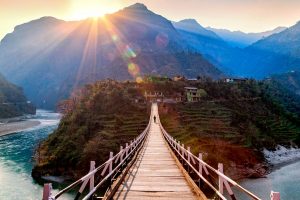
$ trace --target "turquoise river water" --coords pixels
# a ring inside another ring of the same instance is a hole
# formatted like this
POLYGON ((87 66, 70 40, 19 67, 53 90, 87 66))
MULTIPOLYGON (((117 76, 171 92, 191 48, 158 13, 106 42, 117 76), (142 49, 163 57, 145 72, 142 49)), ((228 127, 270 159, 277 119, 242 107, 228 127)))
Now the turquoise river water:
MULTIPOLYGON (((37 144, 51 133, 58 125, 60 118, 60 114, 42 110, 38 110, 36 115, 29 118, 29 120, 37 120, 41 122, 41 124, 33 128, 16 133, 0 137, 0 200, 40 200, 42 197, 42 186, 35 183, 31 177, 31 172, 33 164, 32 157, 37 144)), ((68 196, 62 199, 70 199, 68 196)))

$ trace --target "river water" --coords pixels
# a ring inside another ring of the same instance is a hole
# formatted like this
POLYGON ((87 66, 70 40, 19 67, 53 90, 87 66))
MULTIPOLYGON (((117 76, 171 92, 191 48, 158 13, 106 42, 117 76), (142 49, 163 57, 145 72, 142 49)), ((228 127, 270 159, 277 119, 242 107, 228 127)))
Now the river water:
MULTIPOLYGON (((265 200, 270 200, 270 191, 272 190, 278 192, 280 192, 281 200, 300 200, 300 161, 292 164, 285 166, 274 171, 267 176, 267 178, 255 179, 250 179, 242 181, 241 184, 243 186, 254 193, 259 197, 265 200)), ((247 199, 243 195, 241 199, 247 199)))
MULTIPOLYGON (((33 128, 16 133, 0 137, 0 200, 30 200, 41 199, 42 191, 42 187, 33 181, 31 177, 31 172, 33 164, 32 157, 37 144, 48 136, 58 125, 60 118, 60 114, 42 110, 38 110, 36 115, 31 116, 29 120, 37 120, 41 122, 41 124, 33 128)), ((70 197, 68 196, 63 199, 70 199, 70 197)))

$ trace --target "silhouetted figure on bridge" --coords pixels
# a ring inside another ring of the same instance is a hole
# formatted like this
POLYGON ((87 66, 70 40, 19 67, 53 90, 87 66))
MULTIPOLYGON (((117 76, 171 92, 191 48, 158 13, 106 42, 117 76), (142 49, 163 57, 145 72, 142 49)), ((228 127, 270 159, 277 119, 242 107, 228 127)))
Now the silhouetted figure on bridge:
POLYGON ((156 123, 156 116, 154 114, 153 120, 154 118, 154 123, 156 123))

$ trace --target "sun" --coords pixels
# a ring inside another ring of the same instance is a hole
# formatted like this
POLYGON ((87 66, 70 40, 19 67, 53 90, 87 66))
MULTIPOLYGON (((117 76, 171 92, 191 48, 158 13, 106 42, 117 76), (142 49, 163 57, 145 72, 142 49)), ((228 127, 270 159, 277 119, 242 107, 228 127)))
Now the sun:
POLYGON ((69 18, 73 20, 79 20, 88 18, 93 17, 93 18, 98 17, 104 16, 106 14, 116 11, 116 4, 112 3, 108 3, 111 1, 99 0, 74 0, 71 5, 70 8, 70 16, 69 18))
POLYGON ((88 18, 95 18, 103 16, 105 13, 103 12, 88 10, 89 11, 85 10, 79 10, 81 11, 76 11, 76 13, 74 13, 71 17, 71 19, 76 20, 80 20, 88 18))

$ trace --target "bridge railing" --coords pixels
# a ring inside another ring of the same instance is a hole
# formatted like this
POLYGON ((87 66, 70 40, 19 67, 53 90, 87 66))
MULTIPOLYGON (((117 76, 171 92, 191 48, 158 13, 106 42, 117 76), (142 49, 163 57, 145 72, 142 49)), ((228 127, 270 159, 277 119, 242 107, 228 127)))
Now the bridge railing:
POLYGON ((54 195, 52 193, 52 184, 45 184, 43 192, 43 200, 56 200, 65 193, 69 191, 73 190, 79 186, 80 187, 76 195, 75 200, 79 199, 82 194, 86 189, 87 184, 89 183, 89 192, 81 199, 85 200, 89 199, 96 193, 99 188, 109 181, 110 185, 114 179, 117 175, 121 173, 124 168, 140 150, 141 149, 149 131, 150 127, 150 120, 145 130, 137 137, 123 148, 121 145, 120 150, 116 155, 113 155, 113 152, 110 152, 108 160, 104 163, 96 168, 95 167, 95 162, 91 160, 90 171, 86 175, 76 181, 60 191, 54 195), (95 179, 98 182, 95 186, 95 179))
POLYGON ((235 187, 239 190, 244 193, 252 199, 257 200, 262 200, 251 192, 244 188, 236 182, 230 178, 226 176, 223 172, 223 166, 220 162, 218 165, 218 170, 209 165, 202 160, 202 155, 201 153, 197 156, 190 152, 190 147, 185 148, 184 144, 182 144, 167 133, 167 132, 163 127, 160 122, 159 122, 163 135, 165 139, 175 154, 181 161, 183 166, 186 166, 188 172, 197 178, 199 188, 203 182, 212 190, 216 193, 219 198, 223 200, 228 200, 224 195, 224 186, 232 200, 237 200, 233 192, 231 186, 235 187), (217 181, 213 178, 217 177, 217 181))

